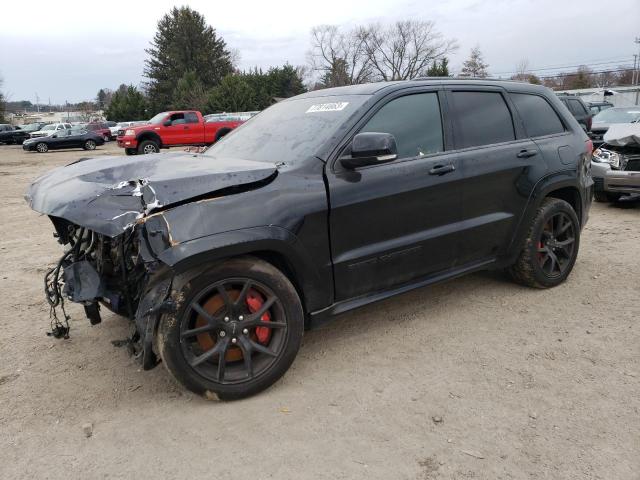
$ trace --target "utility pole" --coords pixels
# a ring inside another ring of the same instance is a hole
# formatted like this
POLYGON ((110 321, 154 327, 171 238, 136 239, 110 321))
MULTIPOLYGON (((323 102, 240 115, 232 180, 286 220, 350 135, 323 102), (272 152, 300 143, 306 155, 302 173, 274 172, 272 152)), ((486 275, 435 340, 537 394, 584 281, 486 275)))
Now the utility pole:
POLYGON ((40 113, 39 102, 39 97, 36 91, 35 95, 36 103, 37 112, 40 113))

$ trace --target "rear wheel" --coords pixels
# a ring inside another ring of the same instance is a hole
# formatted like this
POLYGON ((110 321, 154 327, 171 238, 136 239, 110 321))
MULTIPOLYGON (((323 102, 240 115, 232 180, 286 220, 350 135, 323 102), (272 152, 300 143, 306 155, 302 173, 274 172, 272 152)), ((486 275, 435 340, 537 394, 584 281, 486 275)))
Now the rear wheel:
POLYGON ((48 146, 46 143, 42 142, 41 142, 36 145, 36 150, 40 153, 46 153, 48 150, 48 146))
POLYGON ((146 140, 142 142, 138 145, 138 150, 137 150, 139 154, 149 154, 158 153, 160 149, 158 144, 154 141, 150 140, 146 140))
POLYGON ((110 135, 105 134, 104 136, 103 134, 103 139, 105 142, 109 142, 111 139, 110 135))
POLYGON ((303 335, 304 319, 301 303, 296 291, 286 276, 272 265, 254 257, 244 257, 230 260, 216 266, 187 283, 180 295, 184 300, 175 315, 164 315, 158 329, 157 344, 164 363, 177 380, 190 390, 208 397, 214 394, 225 400, 241 398, 257 393, 269 387, 287 371, 297 354, 303 335))
POLYGON ((93 140, 88 140, 84 142, 83 148, 86 150, 95 150, 96 146, 96 142, 93 140))
POLYGON ((577 257, 580 237, 580 225, 576 214, 572 207, 566 201, 554 198, 546 198, 538 210, 532 222, 522 250, 516 262, 510 269, 511 276, 519 283, 538 288, 548 288, 556 286, 563 282, 571 271, 577 257))

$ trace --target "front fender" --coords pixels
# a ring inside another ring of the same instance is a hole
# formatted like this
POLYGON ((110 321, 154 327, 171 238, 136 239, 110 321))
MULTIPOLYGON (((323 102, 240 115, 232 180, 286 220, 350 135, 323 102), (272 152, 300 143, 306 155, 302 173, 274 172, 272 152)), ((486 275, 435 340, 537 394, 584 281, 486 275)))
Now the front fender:
MULTIPOLYGON (((207 264, 227 258, 250 254, 265 253, 274 254, 285 261, 293 276, 292 282, 301 292, 306 311, 313 311, 325 307, 331 303, 331 279, 319 272, 312 260, 313 252, 309 252, 294 234, 285 228, 273 225, 269 225, 229 231, 206 236, 175 244, 169 243, 168 248, 155 252, 159 260, 170 267, 177 274, 207 264)), ((158 250, 158 244, 151 243, 152 250, 158 250)))

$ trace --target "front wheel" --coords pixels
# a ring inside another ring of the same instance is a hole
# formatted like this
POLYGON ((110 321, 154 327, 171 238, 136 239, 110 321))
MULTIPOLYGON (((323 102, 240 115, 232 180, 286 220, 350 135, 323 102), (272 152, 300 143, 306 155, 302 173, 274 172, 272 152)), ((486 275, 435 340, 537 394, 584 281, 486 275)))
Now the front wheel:
POLYGON ((511 276, 519 283, 538 288, 548 288, 556 286, 565 281, 572 269, 578 254, 580 235, 580 226, 576 213, 569 203, 563 200, 554 198, 546 198, 538 209, 529 229, 523 248, 516 262, 510 269, 511 276))
POLYGON ((157 343, 163 362, 172 375, 189 390, 209 397, 213 394, 224 400, 243 398, 266 389, 284 375, 294 360, 301 343, 304 327, 304 316, 300 300, 295 288, 286 276, 272 265, 254 257, 242 257, 221 263, 191 280, 183 288, 178 297, 184 299, 175 314, 162 316, 158 330, 157 343))
POLYGON ((48 146, 46 143, 42 142, 41 142, 36 145, 36 150, 40 153, 46 153, 48 150, 48 146))
POLYGON ((96 146, 96 142, 93 140, 86 140, 83 146, 84 151, 85 150, 95 150, 96 146))
POLYGON ((129 156, 132 155, 136 155, 137 152, 136 149, 132 148, 125 148, 125 154, 129 156))
POLYGON ((158 144, 155 142, 151 140, 146 140, 142 142, 141 142, 138 147, 138 153, 141 154, 151 154, 158 153, 160 149, 158 144))

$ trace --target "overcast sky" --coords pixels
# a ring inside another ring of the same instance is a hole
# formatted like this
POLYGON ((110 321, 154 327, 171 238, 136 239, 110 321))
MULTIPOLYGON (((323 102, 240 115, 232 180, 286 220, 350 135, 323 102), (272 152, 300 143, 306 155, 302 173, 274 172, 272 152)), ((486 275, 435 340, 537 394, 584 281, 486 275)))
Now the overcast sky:
MULTIPOLYGON (((116 88, 121 83, 141 84, 146 48, 153 37, 158 19, 173 6, 187 4, 201 13, 231 47, 240 50, 240 68, 305 64, 310 42, 310 29, 318 24, 352 25, 408 19, 432 20, 445 37, 457 39, 460 49, 450 60, 456 73, 472 47, 479 44, 492 75, 507 74, 514 71, 519 61, 526 57, 532 69, 587 64, 601 70, 618 65, 631 65, 639 47, 632 42, 640 33, 640 0, 495 0, 487 1, 465 0, 431 1, 421 0, 324 0, 317 2, 287 0, 183 1, 156 0, 145 2, 111 0, 100 2, 66 0, 60 3, 31 0, 27 2, 2 1, 2 18, 0 22, 0 76, 4 78, 3 89, 11 100, 34 100, 37 92, 41 103, 60 103, 93 99, 100 87, 116 88)), ((555 70, 539 70, 537 74, 549 74, 555 70)))

